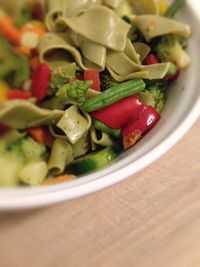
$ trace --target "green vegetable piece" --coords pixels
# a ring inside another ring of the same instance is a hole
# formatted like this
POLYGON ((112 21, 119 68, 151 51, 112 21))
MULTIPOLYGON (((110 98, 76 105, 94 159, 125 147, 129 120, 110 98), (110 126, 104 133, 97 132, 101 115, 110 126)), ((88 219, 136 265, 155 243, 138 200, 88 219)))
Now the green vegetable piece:
POLYGON ((165 95, 164 91, 157 86, 152 86, 150 87, 144 91, 139 93, 138 95, 141 102, 147 105, 149 105, 155 108, 159 113, 163 110, 165 103, 165 95))
MULTIPOLYGON (((45 146, 36 142, 30 137, 23 137, 19 140, 16 133, 11 132, 9 136, 8 133, 5 138, 0 141, 0 165, 1 173, 0 182, 0 186, 16 186, 20 182, 19 178, 19 174, 25 163, 32 161, 42 161, 46 160, 47 155, 47 151, 45 146), (12 140, 14 141, 16 139, 17 141, 13 143, 12 140)), ((32 170, 34 172, 27 175, 28 179, 36 174, 37 168, 35 168, 35 173, 33 168, 32 170)), ((44 178, 46 177, 46 173, 44 178)), ((38 176, 38 178, 42 176, 38 176)))
POLYGON ((45 161, 31 161, 33 162, 28 162, 21 170, 19 174, 19 179, 26 184, 33 186, 37 186, 41 184, 46 177, 48 173, 48 169, 47 164, 45 161))
POLYGON ((31 137, 26 137, 19 140, 10 146, 9 147, 9 151, 18 155, 24 159, 26 161, 40 160, 44 160, 45 159, 47 155, 47 151, 45 146, 44 144, 40 144, 32 139, 31 137))
POLYGON ((48 91, 48 95, 50 96, 55 95, 55 94, 61 86, 65 85, 66 84, 72 79, 75 77, 76 77, 76 63, 73 63, 68 65, 59 66, 53 69, 51 76, 51 79, 48 91))
POLYGON ((119 129, 115 129, 111 128, 100 121, 96 120, 95 119, 94 126, 95 128, 100 131, 106 133, 111 136, 115 138, 120 138, 121 136, 121 130, 119 129))
POLYGON ((0 37, 0 79, 6 79, 14 87, 18 87, 22 86, 25 81, 30 78, 30 71, 29 62, 27 58, 23 56, 17 56, 13 51, 9 43, 4 39, 0 37))
POLYGON ((155 46, 154 49, 160 59, 165 62, 175 62, 179 69, 185 68, 189 66, 191 62, 191 58, 183 48, 180 42, 179 43, 180 38, 178 36, 174 35, 166 35, 162 37, 161 37, 155 46))
POLYGON ((32 20, 32 13, 30 9, 25 9, 21 11, 16 17, 14 21, 14 24, 19 28, 20 28, 27 23, 32 20))
POLYGON ((8 153, 10 152, 3 154, 1 154, 0 159, 0 167, 1 171, 0 180, 0 186, 5 187, 17 186, 19 183, 19 179, 18 175, 23 165, 23 159, 17 156, 13 153, 8 153))
POLYGON ((104 91, 118 84, 119 83, 115 81, 108 71, 104 71, 100 73, 101 89, 103 91, 104 91))
POLYGON ((80 158, 80 159, 75 160, 73 164, 73 167, 78 174, 83 174, 92 171, 96 170, 105 166, 110 163, 115 159, 116 159, 117 155, 110 146, 98 152, 93 153, 80 158))
POLYGON ((145 86, 144 80, 140 79, 136 79, 134 80, 130 80, 114 86, 98 95, 89 99, 82 105, 82 109, 86 112, 90 112, 94 111, 99 110, 116 102, 122 99, 127 97, 138 93, 144 90, 145 86))
POLYGON ((166 75, 166 77, 172 76, 173 75, 177 72, 178 68, 177 68, 176 64, 175 64, 172 62, 170 62, 170 66, 166 75))
POLYGON ((176 14, 182 7, 185 3, 187 1, 183 0, 174 0, 172 4, 169 7, 165 13, 164 16, 169 18, 173 18, 176 14))
POLYGON ((2 79, 6 78, 6 76, 17 69, 18 65, 18 59, 14 54, 10 45, 6 40, 1 37, 0 38, 0 79, 2 79))
POLYGON ((12 80, 11 78, 11 84, 15 87, 17 88, 22 86, 25 81, 29 79, 30 75, 30 71, 29 62, 27 58, 23 56, 19 56, 21 57, 18 57, 18 67, 14 73, 13 78, 12 80))
POLYGON ((72 103, 76 103, 80 104, 85 102, 87 98, 86 95, 89 88, 91 88, 92 84, 92 81, 83 81, 77 80, 72 83, 68 83, 68 84, 62 86, 58 91, 56 95, 63 103, 69 103, 69 99, 72 103))

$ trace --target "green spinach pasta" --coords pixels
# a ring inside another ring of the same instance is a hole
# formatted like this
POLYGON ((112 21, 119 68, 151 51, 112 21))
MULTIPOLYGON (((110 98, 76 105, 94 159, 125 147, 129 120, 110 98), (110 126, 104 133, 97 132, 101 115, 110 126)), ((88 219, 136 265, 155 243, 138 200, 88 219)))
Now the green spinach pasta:
POLYGON ((102 168, 114 162, 118 154, 132 147, 151 129, 156 125, 162 115, 162 111, 165 105, 166 93, 171 84, 178 78, 182 71, 190 65, 191 60, 186 50, 191 31, 190 26, 175 19, 175 15, 184 4, 184 0, 175 0, 171 5, 165 0, 76 0, 23 0, 17 1, 14 6, 12 0, 2 0, 0 7, 0 163, 1 172, 0 186, 33 186, 46 185, 76 179, 82 175, 102 168))

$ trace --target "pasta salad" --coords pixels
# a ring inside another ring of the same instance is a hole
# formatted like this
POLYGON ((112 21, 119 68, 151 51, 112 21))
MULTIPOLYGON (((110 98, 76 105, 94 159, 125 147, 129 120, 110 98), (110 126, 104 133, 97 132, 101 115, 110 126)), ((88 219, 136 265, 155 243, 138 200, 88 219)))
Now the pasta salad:
POLYGON ((35 186, 56 183, 76 179, 82 175, 102 168, 115 161, 118 154, 134 145, 151 129, 156 125, 162 115, 168 88, 190 64, 191 60, 186 50, 187 46, 187 41, 191 34, 191 30, 188 25, 175 19, 175 15, 184 4, 184 0, 175 0, 171 5, 165 0, 88 0, 84 1, 60 0, 19 0, 13 6, 13 0, 2 0, 0 8, 0 165, 1 172, 0 179, 0 186, 21 186, 26 185, 35 186))

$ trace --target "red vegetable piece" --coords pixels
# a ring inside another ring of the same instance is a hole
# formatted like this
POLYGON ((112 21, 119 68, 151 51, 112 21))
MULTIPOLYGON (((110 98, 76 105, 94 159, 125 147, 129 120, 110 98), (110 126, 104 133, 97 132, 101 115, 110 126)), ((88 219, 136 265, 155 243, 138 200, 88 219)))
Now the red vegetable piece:
POLYGON ((39 64, 34 73, 33 76, 32 91, 34 96, 39 100, 41 100, 45 98, 47 94, 49 82, 51 77, 51 73, 50 69, 47 64, 39 64))
POLYGON ((7 96, 8 100, 21 99, 22 99, 26 100, 32 98, 30 97, 34 97, 33 96, 31 92, 26 92, 19 89, 12 89, 14 90, 10 90, 7 92, 7 96))
POLYGON ((11 129, 7 126, 3 124, 0 124, 0 136, 6 134, 4 133, 8 132, 9 129, 11 129))
POLYGON ((27 130, 29 134, 33 139, 39 143, 47 145, 49 147, 51 147, 53 143, 54 139, 50 132, 49 131, 47 127, 43 127, 39 126, 40 127, 36 127, 28 128, 27 130))
POLYGON ((120 128, 127 123, 128 120, 133 119, 137 119, 139 115, 139 113, 143 110, 144 106, 139 100, 138 96, 134 95, 135 96, 130 96, 119 101, 113 104, 98 111, 92 112, 91 115, 95 118, 112 128, 120 128))
POLYGON ((150 106, 144 105, 144 107, 142 111, 139 114, 138 118, 135 120, 133 119, 128 122, 122 129, 122 134, 123 136, 127 136, 135 131, 139 131, 143 134, 145 133, 155 126, 158 121, 159 121, 160 117, 159 113, 152 107, 150 106))
POLYGON ((42 6, 40 2, 39 1, 35 1, 35 3, 34 3, 32 11, 33 17, 35 20, 41 20, 42 22, 44 15, 44 14, 42 6))
POLYGON ((152 53, 150 54, 144 59, 143 64, 145 65, 149 65, 156 64, 160 63, 160 61, 158 57, 152 53))
POLYGON ((92 89, 97 90, 95 91, 100 91, 100 76, 98 71, 96 70, 85 70, 84 73, 84 81, 89 81, 89 80, 93 81, 93 84, 92 89))
POLYGON ((125 150, 126 150, 132 146, 142 137, 142 133, 141 131, 136 129, 137 130, 135 130, 127 135, 128 136, 123 136, 123 146, 125 150))

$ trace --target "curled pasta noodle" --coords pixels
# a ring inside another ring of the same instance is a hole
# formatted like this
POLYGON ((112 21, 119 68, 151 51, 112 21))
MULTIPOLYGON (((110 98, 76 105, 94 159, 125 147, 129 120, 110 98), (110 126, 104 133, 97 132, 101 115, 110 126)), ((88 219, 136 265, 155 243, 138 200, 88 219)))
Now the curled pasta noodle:
POLYGON ((50 67, 55 67, 73 63, 75 60, 79 66, 83 69, 87 68, 84 64, 82 60, 82 57, 79 51, 75 48, 73 43, 68 34, 62 34, 48 33, 42 38, 41 39, 39 46, 39 53, 41 62, 49 63, 50 67))
POLYGON ((76 143, 72 145, 73 153, 74 158, 77 158, 85 154, 89 151, 90 147, 89 139, 88 137, 88 133, 87 133, 83 135, 76 143))
POLYGON ((56 21, 59 17, 64 16, 71 17, 75 15, 80 11, 95 5, 99 5, 101 4, 101 0, 83 0, 85 1, 79 0, 74 1, 68 0, 48 0, 47 3, 47 8, 46 25, 48 30, 51 31, 59 30, 59 29, 56 24, 56 21))
POLYGON ((141 70, 141 71, 131 73, 124 75, 120 75, 112 70, 112 69, 108 67, 108 69, 114 79, 119 82, 126 81, 124 80, 138 79, 142 78, 143 79, 157 79, 157 77, 162 78, 165 76, 169 68, 169 63, 163 63, 159 64, 154 64, 147 66, 143 66, 141 70))
POLYGON ((19 129, 24 129, 30 127, 36 126, 53 124, 57 123, 64 113, 64 111, 60 110, 48 110, 40 108, 33 104, 27 101, 23 100, 12 100, 14 101, 9 101, 5 102, 0 105, 0 123, 6 124, 7 125, 12 128, 19 129))
MULTIPOLYGON (((71 144, 72 150, 73 150, 73 154, 74 158, 80 157, 81 156, 87 153, 90 148, 90 144, 88 136, 88 132, 84 134, 75 144, 71 144)), ((62 134, 58 134, 54 126, 50 125, 49 128, 51 135, 57 139, 67 140, 67 136, 62 134)))
POLYGON ((81 38, 80 43, 80 49, 84 57, 88 59, 90 61, 97 66, 97 70, 98 69, 101 71, 105 69, 106 61, 106 57, 107 49, 103 46, 96 43, 88 40, 85 38, 81 38))
POLYGON ((123 21, 116 13, 109 9, 105 7, 101 6, 90 8, 78 16, 73 17, 69 18, 65 18, 63 17, 58 20, 58 25, 69 27, 73 31, 86 38, 87 39, 111 49, 118 51, 123 51, 125 47, 126 43, 126 37, 128 32, 130 28, 130 25, 123 21), (98 28, 98 34, 96 33, 98 28))
POLYGON ((155 0, 129 0, 129 1, 134 7, 135 11, 138 11, 138 13, 147 14, 153 14, 157 15, 159 12, 158 2, 155 0))
POLYGON ((103 132, 100 133, 100 137, 98 136, 97 131, 92 124, 90 131, 90 135, 92 150, 95 150, 97 146, 97 145, 105 147, 111 146, 113 143, 113 142, 109 135, 103 132))
POLYGON ((55 31, 57 29, 56 26, 56 20, 61 16, 65 14, 66 6, 66 1, 60 0, 49 0, 47 6, 49 12, 48 12, 45 20, 47 28, 50 31, 55 31))
POLYGON ((175 20, 166 18, 161 16, 147 15, 140 15, 142 16, 137 16, 133 19, 133 23, 142 33, 146 39, 148 41, 156 37, 168 34, 177 34, 187 38, 191 35, 191 31, 189 26, 188 25, 175 20))
POLYGON ((62 117, 57 124, 57 127, 61 129, 66 135, 68 139, 71 144, 75 144, 85 133, 89 131, 91 124, 91 120, 90 116, 86 113, 82 114, 81 113, 78 107, 79 106, 73 105, 65 111, 62 117))
MULTIPOLYGON (((131 43, 130 45, 130 41, 127 41, 127 43, 126 48, 124 52, 110 51, 107 56, 107 61, 106 65, 109 71, 115 80, 120 82, 126 80, 138 78, 153 79, 163 78, 166 74, 169 68, 169 64, 167 63, 163 63, 146 66, 142 65, 141 62, 138 63, 140 56, 136 53, 135 49, 131 43), (130 53, 130 51, 135 51, 134 53, 130 53), (129 55, 131 54, 132 56, 129 55)), ((144 52, 147 53, 147 51, 144 52)))
POLYGON ((74 160, 72 147, 71 147, 70 143, 66 140, 60 139, 55 139, 55 140, 52 147, 50 158, 48 164, 48 169, 50 173, 50 174, 55 175, 61 174, 70 163, 74 160))
POLYGON ((151 49, 149 46, 141 42, 134 42, 133 45, 138 55, 139 53, 140 59, 141 64, 149 53, 150 53, 151 49))

